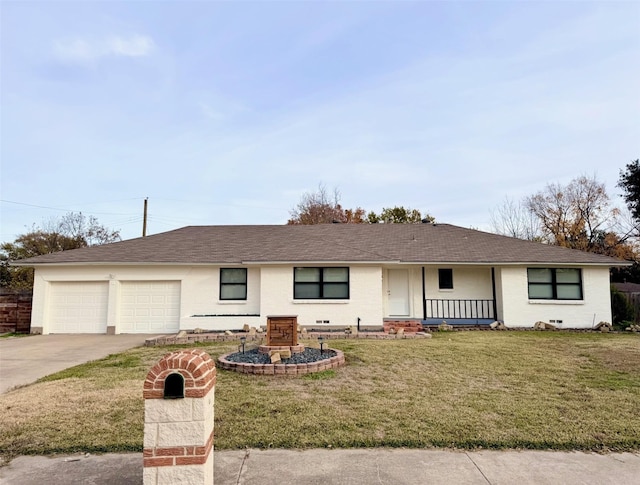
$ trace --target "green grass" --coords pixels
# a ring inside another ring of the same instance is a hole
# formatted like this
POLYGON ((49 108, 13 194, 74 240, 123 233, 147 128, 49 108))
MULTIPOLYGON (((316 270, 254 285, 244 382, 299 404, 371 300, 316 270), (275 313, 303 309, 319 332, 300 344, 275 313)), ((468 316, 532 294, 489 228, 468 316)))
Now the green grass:
POLYGON ((11 332, 7 332, 9 333, 4 333, 0 334, 0 338, 7 338, 22 337, 26 337, 31 335, 27 333, 21 333, 11 332))
MULTIPOLYGON (((348 366, 298 378, 248 375, 219 370, 216 389, 216 449, 260 448, 367 447, 407 447, 506 448, 604 450, 640 450, 640 339, 638 335, 552 332, 437 332, 431 340, 331 340, 330 346, 344 351, 348 366)), ((0 396, 0 449, 6 455, 141 450, 143 431, 142 383, 150 367, 172 347, 158 348, 139 348, 57 373, 31 385, 0 396)), ((215 358, 236 348, 233 342, 201 346, 215 358)))

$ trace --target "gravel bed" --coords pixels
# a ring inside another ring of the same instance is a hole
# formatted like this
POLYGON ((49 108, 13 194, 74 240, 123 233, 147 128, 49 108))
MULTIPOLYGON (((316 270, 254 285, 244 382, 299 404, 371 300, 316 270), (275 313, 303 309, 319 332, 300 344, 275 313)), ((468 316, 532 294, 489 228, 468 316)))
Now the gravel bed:
MULTIPOLYGON (((288 359, 282 359, 281 363, 286 364, 296 364, 311 363, 331 358, 337 355, 335 351, 329 349, 325 350, 321 353, 319 349, 311 348, 306 348, 303 352, 294 354, 288 359)), ((260 353, 256 348, 251 350, 247 350, 244 354, 241 352, 233 353, 226 356, 226 360, 233 362, 239 363, 270 364, 271 362, 269 355, 260 353)))

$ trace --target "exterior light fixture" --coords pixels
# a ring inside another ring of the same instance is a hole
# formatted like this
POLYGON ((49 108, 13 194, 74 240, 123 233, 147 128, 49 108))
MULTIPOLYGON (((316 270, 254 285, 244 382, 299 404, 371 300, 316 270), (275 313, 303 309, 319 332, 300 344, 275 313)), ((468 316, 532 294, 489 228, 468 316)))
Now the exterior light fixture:
POLYGON ((242 354, 246 353, 245 352, 245 350, 246 336, 241 336, 240 339, 241 344, 242 348, 242 354))
POLYGON ((319 335, 318 340, 320 347, 320 352, 323 353, 324 337, 319 335))

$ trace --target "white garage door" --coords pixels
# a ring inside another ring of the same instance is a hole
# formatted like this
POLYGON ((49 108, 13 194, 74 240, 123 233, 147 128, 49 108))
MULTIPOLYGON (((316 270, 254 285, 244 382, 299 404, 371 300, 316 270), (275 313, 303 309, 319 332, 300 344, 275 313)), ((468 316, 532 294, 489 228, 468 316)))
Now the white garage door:
POLYGON ((50 288, 50 333, 107 333, 108 282, 52 282, 50 288))
POLYGON ((138 281, 136 282, 121 282, 120 331, 124 333, 168 333, 177 332, 179 328, 180 290, 180 281, 138 281))

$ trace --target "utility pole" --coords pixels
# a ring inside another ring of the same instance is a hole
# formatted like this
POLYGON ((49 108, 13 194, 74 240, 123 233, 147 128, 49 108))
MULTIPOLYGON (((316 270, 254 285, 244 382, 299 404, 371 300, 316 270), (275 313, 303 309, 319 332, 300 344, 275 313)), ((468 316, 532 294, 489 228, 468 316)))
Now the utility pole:
POLYGON ((147 225, 147 214, 148 202, 148 198, 147 196, 144 200, 144 207, 143 220, 143 224, 142 237, 146 237, 147 225))

